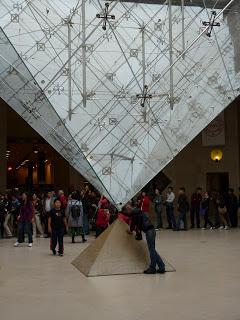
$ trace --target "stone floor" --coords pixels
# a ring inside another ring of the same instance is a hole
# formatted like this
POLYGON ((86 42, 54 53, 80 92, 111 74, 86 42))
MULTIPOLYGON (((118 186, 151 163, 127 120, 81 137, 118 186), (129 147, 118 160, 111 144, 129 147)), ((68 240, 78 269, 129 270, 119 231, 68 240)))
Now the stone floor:
POLYGON ((56 319, 63 320, 82 319, 91 320, 95 319, 134 320, 146 319, 151 320, 159 319, 174 320, 205 320, 240 320, 240 230, 221 231, 217 230, 178 232, 163 231, 158 232, 157 246, 161 254, 176 267, 177 272, 163 275, 133 275, 86 278, 69 263, 78 253, 89 244, 77 243, 72 245, 69 238, 65 238, 65 257, 54 257, 49 254, 49 239, 37 239, 32 249, 25 246, 17 248, 13 247, 14 240, 0 240, 0 320, 56 319))

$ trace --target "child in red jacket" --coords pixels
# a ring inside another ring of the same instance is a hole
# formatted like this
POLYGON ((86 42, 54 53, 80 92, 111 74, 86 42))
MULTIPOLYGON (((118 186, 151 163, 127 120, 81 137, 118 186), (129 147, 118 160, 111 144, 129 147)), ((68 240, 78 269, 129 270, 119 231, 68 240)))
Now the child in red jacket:
POLYGON ((142 194, 141 209, 142 212, 146 214, 149 214, 151 202, 147 194, 145 194, 147 193, 143 191, 142 194))
POLYGON ((98 210, 96 222, 96 238, 102 233, 106 230, 109 225, 110 214, 109 209, 105 208, 102 208, 98 210))

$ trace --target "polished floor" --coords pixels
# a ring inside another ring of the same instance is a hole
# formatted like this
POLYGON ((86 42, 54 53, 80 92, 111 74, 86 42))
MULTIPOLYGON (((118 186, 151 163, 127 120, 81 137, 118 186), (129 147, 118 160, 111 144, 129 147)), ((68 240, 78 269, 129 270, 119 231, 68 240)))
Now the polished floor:
POLYGON ((161 254, 172 264, 176 267, 177 271, 163 275, 133 275, 86 278, 69 263, 89 244, 76 243, 72 245, 69 238, 65 238, 65 257, 54 257, 49 254, 49 239, 37 239, 32 249, 25 246, 13 248, 14 240, 0 240, 0 320, 7 320, 34 320, 52 319, 65 320, 80 319, 93 320, 100 319, 129 320, 156 319, 177 320, 181 319, 188 320, 240 320, 240 229, 227 231, 214 230, 179 232, 162 231, 158 233, 157 246, 161 254))

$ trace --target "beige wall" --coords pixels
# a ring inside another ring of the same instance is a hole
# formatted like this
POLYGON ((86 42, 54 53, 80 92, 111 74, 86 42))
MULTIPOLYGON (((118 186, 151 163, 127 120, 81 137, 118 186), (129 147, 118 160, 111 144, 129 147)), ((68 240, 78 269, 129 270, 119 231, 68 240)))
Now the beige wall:
POLYGON ((195 188, 199 186, 206 190, 206 172, 229 172, 229 180, 230 186, 237 190, 239 186, 239 130, 238 126, 239 112, 237 102, 227 108, 225 112, 225 124, 226 142, 225 146, 220 147, 223 152, 223 159, 218 163, 216 163, 210 159, 210 152, 215 147, 202 147, 202 138, 201 134, 196 137, 163 171, 172 181, 172 184, 175 190, 182 186, 183 186, 187 189, 187 193, 190 194, 195 188))

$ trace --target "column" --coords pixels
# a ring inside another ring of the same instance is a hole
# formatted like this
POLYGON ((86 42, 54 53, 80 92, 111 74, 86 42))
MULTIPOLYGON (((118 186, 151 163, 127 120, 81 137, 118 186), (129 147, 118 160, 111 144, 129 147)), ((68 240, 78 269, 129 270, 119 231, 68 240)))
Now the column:
POLYGON ((26 185, 27 183, 27 188, 28 190, 32 190, 33 186, 33 162, 31 161, 29 161, 27 166, 28 170, 28 175, 26 181, 27 179, 26 183, 27 181, 26 185))
POLYGON ((44 152, 39 152, 38 155, 38 183, 41 184, 45 184, 45 163, 46 157, 44 152))

